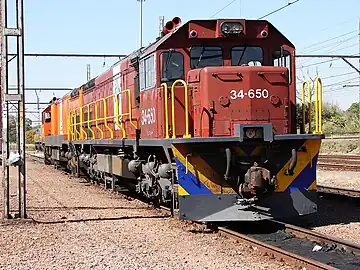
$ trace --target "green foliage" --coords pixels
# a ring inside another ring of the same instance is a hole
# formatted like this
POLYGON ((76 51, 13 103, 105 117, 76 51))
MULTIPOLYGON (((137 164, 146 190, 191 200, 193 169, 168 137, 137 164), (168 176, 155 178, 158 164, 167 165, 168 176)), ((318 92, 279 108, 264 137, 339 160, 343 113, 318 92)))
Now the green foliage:
MULTIPOLYGON (((10 143, 15 143, 17 140, 17 126, 18 122, 16 116, 12 115, 10 115, 8 121, 9 119, 9 139, 10 143)), ((28 131, 32 129, 32 123, 31 119, 25 118, 25 131, 28 131)))
MULTIPOLYGON (((339 106, 332 104, 327 103, 323 103, 322 114, 323 132, 328 135, 345 134, 354 134, 360 132, 360 113, 359 115, 360 103, 353 103, 346 111, 342 110, 339 106)), ((299 129, 302 122, 302 106, 298 102, 297 107, 297 119, 298 127, 299 129)), ((311 125, 313 129, 315 126, 315 119, 314 121, 315 113, 315 103, 312 103, 311 108, 311 125)), ((306 126, 309 122, 308 115, 308 109, 306 106, 306 126)))
POLYGON ((34 144, 35 142, 35 140, 36 130, 34 129, 30 130, 27 130, 25 136, 26 134, 26 144, 34 144))

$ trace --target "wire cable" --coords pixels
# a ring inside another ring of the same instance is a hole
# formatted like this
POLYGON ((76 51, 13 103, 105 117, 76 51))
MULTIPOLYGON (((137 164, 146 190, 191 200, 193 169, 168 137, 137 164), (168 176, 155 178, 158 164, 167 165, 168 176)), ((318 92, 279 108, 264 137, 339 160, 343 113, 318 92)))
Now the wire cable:
POLYGON ((233 0, 231 1, 226 5, 211 16, 208 18, 213 18, 214 17, 225 9, 231 5, 238 0, 233 0))
POLYGON ((355 30, 339 35, 326 40, 315 43, 307 46, 301 49, 303 50, 313 47, 317 45, 319 45, 327 42, 330 41, 340 38, 353 33, 358 32, 358 30, 355 30))
POLYGON ((257 19, 259 20, 264 18, 268 16, 278 12, 283 9, 290 6, 290 5, 295 4, 295 3, 300 1, 301 0, 296 0, 292 2, 288 2, 288 4, 281 7, 263 16, 257 19))

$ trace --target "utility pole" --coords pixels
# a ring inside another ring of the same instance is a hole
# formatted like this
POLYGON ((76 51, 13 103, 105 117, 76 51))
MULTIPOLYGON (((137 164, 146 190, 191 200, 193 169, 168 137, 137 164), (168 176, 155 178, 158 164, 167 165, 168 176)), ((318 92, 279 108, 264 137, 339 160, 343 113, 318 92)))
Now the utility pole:
POLYGON ((162 31, 164 27, 164 16, 159 16, 159 37, 163 36, 162 35, 162 31))
MULTIPOLYGON (((40 101, 39 96, 37 92, 37 90, 35 90, 35 92, 37 100, 37 104, 38 118, 39 124, 41 121, 41 116, 40 105, 40 101)), ((42 90, 39 90, 39 94, 41 91, 42 90)), ((39 129, 40 131, 40 128, 39 129)))
MULTIPOLYGON (((359 129, 359 133, 360 131, 360 72, 359 74, 359 88, 358 92, 359 90, 358 97, 358 113, 359 129)), ((358 24, 359 30, 358 34, 359 36, 359 41, 357 42, 359 42, 358 46, 359 44, 359 57, 360 55, 360 17, 359 19, 359 26, 358 24)), ((359 63, 358 64, 358 68, 360 71, 360 57, 358 60, 359 63)))
POLYGON ((91 65, 89 64, 87 64, 87 80, 88 82, 91 78, 91 65))
POLYGON ((22 219, 27 218, 26 209, 26 182, 25 149, 25 102, 24 71, 24 23, 23 0, 10 1, 16 3, 16 8, 12 17, 16 17, 16 28, 9 28, 7 20, 8 16, 8 2, 11 0, 1 0, 1 35, 2 39, 1 48, 1 69, 2 113, 2 123, 3 121, 2 135, 3 139, 2 144, 3 193, 3 219, 20 218, 22 219), (9 77, 8 68, 8 38, 16 38, 17 42, 16 59, 17 57, 17 94, 9 93, 9 87, 8 83, 9 77), (14 216, 11 215, 10 210, 9 185, 10 187, 10 166, 18 166, 18 190, 17 194, 18 204, 18 212, 15 211, 14 216), (9 110, 10 106, 16 107, 17 121, 16 135, 17 139, 17 150, 10 160, 9 141, 10 137, 9 130, 9 110))
POLYGON ((138 0, 136 1, 140 2, 140 46, 142 49, 143 43, 143 2, 145 2, 145 0, 138 0))

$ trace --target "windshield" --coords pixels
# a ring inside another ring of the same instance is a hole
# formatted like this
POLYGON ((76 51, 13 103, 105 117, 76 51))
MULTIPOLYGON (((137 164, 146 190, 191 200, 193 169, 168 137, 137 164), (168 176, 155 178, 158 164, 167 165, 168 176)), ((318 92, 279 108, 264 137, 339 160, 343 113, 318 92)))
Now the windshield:
POLYGON ((193 69, 197 68, 201 68, 209 66, 222 66, 223 64, 223 53, 221 47, 213 46, 193 46, 190 51, 191 64, 191 68, 193 69))
POLYGON ((239 46, 233 47, 231 51, 231 62, 232 66, 246 65, 253 66, 259 66, 263 65, 263 51, 261 47, 260 47, 239 46))
POLYGON ((174 51, 170 51, 168 52, 163 52, 162 55, 162 80, 165 81, 170 81, 178 79, 183 79, 184 77, 184 58, 182 53, 180 52, 174 51))

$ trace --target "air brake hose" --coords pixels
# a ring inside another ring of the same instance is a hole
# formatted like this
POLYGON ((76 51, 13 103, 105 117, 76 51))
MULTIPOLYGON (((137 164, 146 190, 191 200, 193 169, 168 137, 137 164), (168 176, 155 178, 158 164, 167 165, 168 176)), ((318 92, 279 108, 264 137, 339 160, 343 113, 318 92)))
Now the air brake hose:
POLYGON ((285 174, 288 175, 293 175, 294 173, 293 171, 297 163, 297 153, 296 149, 292 149, 291 152, 291 161, 288 169, 287 170, 285 174))
POLYGON ((226 148, 225 150, 226 158, 226 171, 224 177, 226 181, 229 181, 231 179, 230 172, 231 160, 232 154, 230 148, 226 148))

